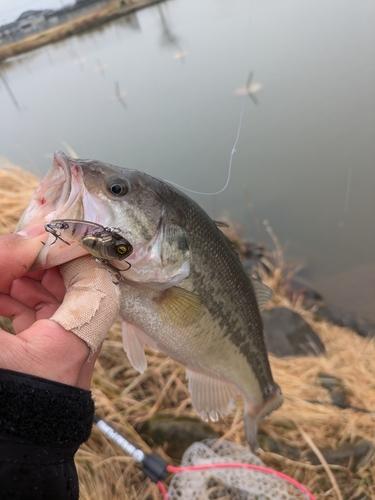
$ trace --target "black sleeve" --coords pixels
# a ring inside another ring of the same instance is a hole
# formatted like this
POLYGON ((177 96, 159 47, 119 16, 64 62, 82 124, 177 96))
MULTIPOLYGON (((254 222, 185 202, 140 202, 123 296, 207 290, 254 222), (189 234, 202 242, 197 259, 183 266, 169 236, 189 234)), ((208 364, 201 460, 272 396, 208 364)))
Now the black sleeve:
POLYGON ((87 440, 91 432, 94 412, 94 404, 89 391, 34 376, 7 370, 0 369, 0 500, 77 500, 79 496, 78 479, 73 457, 81 443, 87 440))

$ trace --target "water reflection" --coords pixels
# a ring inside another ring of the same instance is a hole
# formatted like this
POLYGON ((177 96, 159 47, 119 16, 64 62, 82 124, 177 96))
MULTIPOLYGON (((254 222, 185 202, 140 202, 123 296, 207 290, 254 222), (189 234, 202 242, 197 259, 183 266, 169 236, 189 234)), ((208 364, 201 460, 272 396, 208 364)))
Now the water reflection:
POLYGON ((248 95, 251 99, 255 105, 259 104, 259 100, 258 99, 255 95, 255 93, 262 89, 262 84, 258 82, 253 82, 254 72, 250 71, 247 81, 245 86, 241 87, 239 87, 235 90, 235 94, 239 96, 248 95))
POLYGON ((21 109, 19 104, 14 94, 11 89, 11 88, 3 71, 0 71, 0 77, 8 94, 9 95, 11 100, 17 109, 19 110, 21 109))
POLYGON ((0 77, 0 154, 25 167, 37 165, 42 175, 52 163, 47 157, 65 141, 80 157, 95 158, 148 172, 198 191, 216 192, 225 184, 230 156, 236 136, 242 103, 236 94, 245 94, 243 121, 234 159, 231 182, 223 193, 214 197, 194 196, 217 220, 223 212, 242 226, 243 232, 256 238, 262 232, 266 243, 273 246, 261 222, 267 218, 289 255, 303 257, 308 264, 303 275, 327 288, 329 279, 342 285, 332 293, 338 303, 345 284, 339 277, 352 270, 350 296, 357 309, 375 298, 375 287, 367 288, 366 271, 374 264, 375 232, 373 217, 375 210, 375 170, 372 163, 375 153, 374 93, 375 79, 374 37, 375 3, 363 0, 360 8, 349 0, 316 0, 312 2, 270 2, 176 0, 146 9, 93 30, 1 63, 0 69, 8 85, 0 77))
POLYGON ((127 109, 127 106, 124 98, 127 94, 127 92, 125 91, 121 91, 120 89, 120 85, 118 81, 115 82, 115 94, 114 98, 118 100, 118 101, 124 109, 127 109))
POLYGON ((165 6, 161 4, 158 4, 157 7, 160 17, 161 24, 162 28, 161 45, 171 46, 175 49, 174 59, 180 59, 183 64, 188 51, 184 50, 179 37, 173 32, 167 19, 164 13, 165 6))
POLYGON ((103 64, 99 58, 96 58, 97 66, 95 67, 95 71, 100 72, 103 77, 105 77, 105 71, 108 67, 108 64, 103 64))

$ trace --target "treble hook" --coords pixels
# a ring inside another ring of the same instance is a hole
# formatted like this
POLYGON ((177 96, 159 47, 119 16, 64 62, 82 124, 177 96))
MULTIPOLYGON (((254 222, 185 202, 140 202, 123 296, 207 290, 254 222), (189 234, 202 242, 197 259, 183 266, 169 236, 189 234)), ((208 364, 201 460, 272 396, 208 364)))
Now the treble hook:
POLYGON ((114 275, 118 281, 113 283, 117 285, 124 279, 122 275, 121 276, 121 272, 129 270, 131 268, 131 264, 129 262, 125 261, 128 265, 129 267, 125 269, 120 269, 115 266, 107 260, 105 259, 101 259, 93 256, 93 259, 96 263, 101 264, 107 266, 110 270, 114 271, 114 275))
MULTIPOLYGON (((57 240, 58 239, 70 246, 70 243, 65 240, 61 237, 61 233, 58 233, 56 229, 50 226, 52 225, 48 224, 45 224, 45 230, 51 234, 55 237, 55 241, 54 241, 50 244, 55 244, 57 240)), ((64 229, 63 227, 60 229, 64 229)))

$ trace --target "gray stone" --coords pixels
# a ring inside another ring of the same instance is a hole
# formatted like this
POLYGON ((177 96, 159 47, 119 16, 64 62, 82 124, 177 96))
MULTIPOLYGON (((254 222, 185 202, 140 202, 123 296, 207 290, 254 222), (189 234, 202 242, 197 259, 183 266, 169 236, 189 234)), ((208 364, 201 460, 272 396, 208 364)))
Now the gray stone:
POLYGON ((171 457, 180 460, 184 452, 190 445, 197 441, 221 437, 221 433, 214 431, 210 425, 198 418, 166 416, 161 417, 155 416, 143 425, 140 432, 148 436, 157 444, 163 447, 166 453, 171 457))
POLYGON ((322 301, 306 300, 303 303, 303 308, 310 309, 315 313, 317 319, 325 320, 338 326, 350 328, 363 337, 375 337, 375 324, 369 320, 349 311, 346 311, 339 307, 322 301))
POLYGON ((333 404, 341 408, 349 408, 350 406, 347 397, 349 395, 344 383, 342 379, 334 375, 323 372, 318 373, 317 381, 320 385, 328 390, 332 403, 333 404))
POLYGON ((297 313, 284 307, 280 307, 263 311, 262 316, 265 328, 266 344, 268 351, 279 357, 292 356, 317 356, 322 354, 326 351, 324 345, 318 336, 306 321, 297 313))
MULTIPOLYGON (((364 466, 370 461, 374 454, 374 447, 373 443, 365 439, 361 439, 354 443, 345 443, 334 449, 330 448, 320 450, 326 461, 330 464, 340 465, 344 467, 347 467, 354 472, 358 469, 364 466)), ((303 458, 307 461, 314 465, 318 465, 320 461, 312 451, 308 451, 303 458)))

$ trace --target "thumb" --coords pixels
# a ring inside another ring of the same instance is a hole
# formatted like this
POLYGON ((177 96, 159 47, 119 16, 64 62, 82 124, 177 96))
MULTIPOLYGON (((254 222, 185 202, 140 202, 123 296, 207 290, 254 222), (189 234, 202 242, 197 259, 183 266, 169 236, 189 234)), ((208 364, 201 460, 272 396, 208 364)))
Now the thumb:
POLYGON ((18 234, 7 234, 9 235, 0 236, 0 248, 1 252, 0 267, 0 290, 2 290, 10 284, 16 279, 22 277, 30 268, 36 259, 38 254, 41 249, 41 244, 40 237, 29 238, 18 234))

